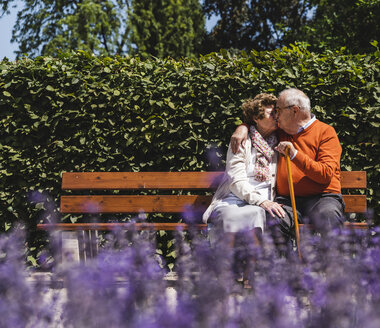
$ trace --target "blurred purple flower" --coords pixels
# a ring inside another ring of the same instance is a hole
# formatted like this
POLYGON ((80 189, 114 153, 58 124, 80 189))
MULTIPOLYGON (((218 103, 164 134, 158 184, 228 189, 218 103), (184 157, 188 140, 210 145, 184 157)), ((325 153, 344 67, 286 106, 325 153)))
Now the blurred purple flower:
POLYGON ((101 207, 98 202, 88 201, 83 206, 83 211, 87 213, 92 213, 94 214, 101 213, 101 207))
MULTIPOLYGON (((323 236, 306 231, 302 235, 302 249, 304 260, 300 262, 296 252, 281 256, 275 251, 275 244, 268 234, 264 234, 262 247, 257 247, 245 233, 240 233, 240 241, 234 250, 228 246, 222 232, 217 234, 218 238, 211 244, 204 235, 179 231, 175 233, 176 260, 174 268, 177 278, 170 281, 165 278, 166 270, 156 259, 156 246, 147 233, 134 231, 130 234, 120 231, 104 236, 104 245, 97 257, 84 263, 54 270, 53 279, 62 282, 64 288, 56 292, 41 281, 30 283, 24 263, 25 251, 24 236, 17 233, 0 236, 0 303, 1 327, 48 327, 58 325, 72 327, 231 327, 365 327, 376 328, 380 320, 380 244, 376 241, 380 232, 376 229, 367 231, 336 230, 323 236), (249 279, 251 288, 246 289, 236 278, 236 268, 249 279)), ((46 255, 42 254, 39 260, 42 264, 46 255)), ((193 214, 189 208, 187 215, 191 218, 193 214)))
POLYGON ((211 169, 216 171, 220 169, 222 163, 221 159, 222 157, 222 153, 220 149, 214 145, 212 145, 207 148, 206 151, 207 160, 211 169))

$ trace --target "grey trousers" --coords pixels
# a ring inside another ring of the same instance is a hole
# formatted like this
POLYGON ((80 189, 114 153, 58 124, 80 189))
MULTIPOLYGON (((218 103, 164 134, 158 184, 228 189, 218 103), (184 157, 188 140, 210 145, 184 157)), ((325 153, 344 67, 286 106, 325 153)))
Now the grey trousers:
MULTIPOLYGON (((297 216, 299 223, 313 224, 316 231, 324 234, 334 228, 338 228, 342 227, 344 220, 344 211, 345 205, 341 194, 323 193, 325 194, 316 195, 305 197, 295 197, 296 201, 297 216)), ((270 228, 274 239, 278 243, 282 236, 282 242, 288 243, 295 237, 294 226, 294 220, 290 197, 278 196, 274 199, 277 203, 283 204, 283 208, 286 214, 285 218, 273 217, 267 216, 268 228, 270 228)))

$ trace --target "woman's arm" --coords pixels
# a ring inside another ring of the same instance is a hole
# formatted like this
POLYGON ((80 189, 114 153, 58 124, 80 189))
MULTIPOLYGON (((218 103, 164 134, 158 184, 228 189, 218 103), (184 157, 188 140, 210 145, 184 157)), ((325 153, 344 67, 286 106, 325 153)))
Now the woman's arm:
POLYGON ((238 197, 243 200, 252 205, 259 205, 267 199, 259 193, 249 182, 247 174, 247 166, 248 156, 252 156, 251 153, 251 146, 248 141, 245 141, 245 148, 241 144, 236 155, 232 151, 231 143, 228 149, 226 165, 226 172, 231 182, 230 185, 230 191, 234 193, 238 197))
POLYGON ((230 185, 230 191, 234 193, 239 198, 246 201, 248 204, 260 206, 263 208, 273 216, 276 215, 280 217, 284 217, 285 213, 280 204, 270 201, 266 197, 261 195, 248 180, 247 171, 247 166, 248 156, 251 156, 251 145, 249 141, 245 141, 245 148, 241 144, 238 151, 235 155, 232 151, 230 144, 227 155, 226 171, 231 182, 230 185))

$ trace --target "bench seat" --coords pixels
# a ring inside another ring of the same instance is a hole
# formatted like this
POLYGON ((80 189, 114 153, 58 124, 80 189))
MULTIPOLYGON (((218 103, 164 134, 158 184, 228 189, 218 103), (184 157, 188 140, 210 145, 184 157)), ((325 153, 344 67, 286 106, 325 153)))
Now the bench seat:
MULTIPOLYGON (((94 257, 98 252, 98 231, 137 230, 157 231, 161 230, 170 231, 195 229, 201 231, 206 231, 208 227, 199 220, 211 201, 212 195, 223 177, 223 172, 67 172, 62 175, 62 189, 65 194, 60 197, 60 210, 61 214, 84 215, 84 222, 68 223, 41 223, 37 225, 37 229, 51 232, 59 237, 61 249, 58 255, 58 263, 69 265, 73 262, 84 261, 94 257), (131 214, 136 222, 120 222, 116 217, 121 214, 131 214), (147 214, 160 214, 159 219, 148 217, 147 221, 142 222, 140 218, 144 218, 147 214), (173 214, 182 219, 174 220, 169 217, 173 214), (92 222, 85 222, 86 218, 92 222), (194 222, 190 224, 185 222, 194 222)), ((346 204, 346 213, 366 213, 366 196, 361 194, 350 194, 354 191, 366 189, 366 172, 360 171, 350 172, 342 172, 342 188, 345 193, 343 197, 346 204)), ((351 229, 367 229, 369 224, 361 222, 345 222, 345 226, 351 229)), ((313 228, 306 225, 299 225, 303 228, 313 228)))
MULTIPOLYGON (((62 190, 74 192, 92 191, 111 192, 115 190, 124 191, 141 191, 145 194, 131 195, 118 194, 106 195, 65 195, 61 196, 60 212, 66 214, 110 214, 123 213, 128 214, 147 213, 159 213, 180 214, 186 212, 198 217, 200 223, 200 217, 211 201, 213 195, 205 195, 204 191, 212 191, 216 189, 223 176, 223 172, 65 172, 62 177, 62 190), (147 194, 147 191, 165 192, 178 191, 179 194, 160 195, 156 194, 147 194), (192 194, 180 194, 186 191, 192 194)), ((112 230, 116 228, 123 229, 148 230, 185 230, 189 228, 188 224, 180 222, 135 223, 98 222, 94 223, 42 223, 37 225, 37 229, 44 230, 112 230)), ((366 171, 341 171, 341 182, 346 213, 365 213, 367 209, 366 196, 361 194, 349 194, 353 190, 366 189, 366 171)), ((363 229, 368 227, 367 223, 359 222, 345 222, 346 227, 363 229)), ((204 224, 197 224, 191 227, 204 230, 208 227, 204 224)))

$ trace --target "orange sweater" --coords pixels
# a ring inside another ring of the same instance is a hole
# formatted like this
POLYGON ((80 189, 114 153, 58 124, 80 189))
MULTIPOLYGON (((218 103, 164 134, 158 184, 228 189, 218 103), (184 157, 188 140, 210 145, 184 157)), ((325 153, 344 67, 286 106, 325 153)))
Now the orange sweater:
MULTIPOLYGON (((294 192, 296 196, 306 196, 315 195, 323 193, 341 193, 340 174, 340 160, 342 149, 334 128, 317 120, 303 131, 295 135, 288 135, 280 129, 279 135, 280 141, 288 141, 292 142, 298 152, 291 162, 291 168, 294 187, 294 192)), ((289 189, 287 175, 286 160, 284 156, 279 156, 277 172, 277 195, 289 196, 289 189)))

